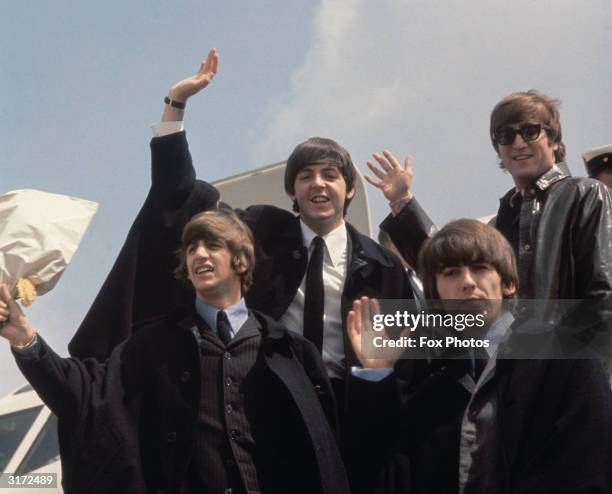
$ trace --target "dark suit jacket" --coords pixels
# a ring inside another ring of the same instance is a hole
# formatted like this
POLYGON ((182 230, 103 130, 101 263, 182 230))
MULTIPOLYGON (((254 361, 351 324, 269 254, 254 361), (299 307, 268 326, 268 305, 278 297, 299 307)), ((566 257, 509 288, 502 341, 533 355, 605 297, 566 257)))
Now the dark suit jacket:
MULTIPOLYGON (((503 493, 603 493, 612 491, 612 401, 609 385, 599 362, 592 360, 497 360, 496 381, 492 381, 498 401, 497 425, 500 436, 499 444, 503 467, 500 481, 503 493)), ((362 448, 360 454, 348 456, 347 465, 356 493, 372 494, 429 493, 451 494, 459 490, 459 442, 462 418, 471 395, 458 381, 458 376, 463 374, 469 361, 433 362, 403 360, 399 362, 394 373, 381 382, 372 383, 352 378, 349 387, 347 422, 347 448, 358 443, 362 448)))
MULTIPOLYGON (((17 356, 19 368, 58 418, 65 493, 107 493, 184 492, 185 475, 193 450, 200 395, 200 352, 193 332, 194 318, 173 316, 145 324, 131 339, 116 348, 105 365, 94 360, 61 359, 42 341, 38 359, 30 360, 17 356)), ((268 425, 271 432, 285 429, 288 441, 300 430, 306 431, 306 436, 296 443, 311 446, 310 455, 316 460, 302 468, 313 468, 302 473, 310 478, 320 479, 320 494, 348 493, 347 481, 333 434, 326 417, 333 423, 335 409, 330 384, 320 357, 315 347, 300 336, 286 332, 263 314, 252 313, 249 320, 260 328, 262 339, 257 362, 259 376, 270 376, 256 389, 261 395, 261 412, 286 399, 289 404, 286 411, 268 410, 275 420, 268 425)), ((287 485, 287 492, 301 492, 299 486, 287 485)))
MULTIPOLYGON (((256 266, 253 286, 246 296, 248 306, 261 311, 278 320, 286 311, 293 299, 305 274, 308 260, 308 253, 303 243, 299 218, 284 210, 271 206, 252 206, 239 213, 252 230, 256 243, 256 266)), ((346 279, 342 294, 341 308, 347 368, 358 363, 347 337, 346 326, 346 315, 351 308, 353 300, 361 296, 367 296, 382 299, 400 299, 412 297, 412 290, 406 274, 399 260, 394 254, 359 232, 351 225, 346 223, 351 249, 349 253, 346 279)))
MULTIPOLYGON (((103 361, 118 343, 129 334, 128 314, 134 324, 165 314, 170 302, 192 306, 193 294, 186 293, 179 281, 171 279, 171 272, 177 263, 174 253, 179 248, 182 229, 192 214, 208 207, 218 199, 218 192, 211 185, 196 180, 185 132, 152 139, 153 187, 148 199, 128 236, 126 243, 113 269, 69 347, 71 354, 81 357, 93 356, 103 361), (108 314, 123 313, 121 335, 107 332, 113 327, 108 314), (122 286, 115 280, 116 276, 129 277, 129 284, 122 286)), ((293 299, 306 270, 308 254, 303 246, 299 218, 287 211, 270 206, 254 206, 238 213, 253 231, 256 245, 256 265, 253 285, 245 297, 249 308, 257 309, 278 321, 293 299)), ((386 299, 412 298, 412 292, 408 278, 397 256, 346 224, 352 247, 349 258, 347 277, 342 298, 342 316, 344 320, 353 300, 362 295, 386 299)), ((348 366, 356 363, 350 343, 345 339, 348 366)))

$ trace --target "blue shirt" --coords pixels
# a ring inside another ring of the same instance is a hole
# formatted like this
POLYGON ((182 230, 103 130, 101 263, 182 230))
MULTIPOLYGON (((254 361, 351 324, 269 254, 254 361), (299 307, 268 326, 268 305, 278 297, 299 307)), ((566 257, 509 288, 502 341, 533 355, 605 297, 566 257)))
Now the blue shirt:
MULTIPOLYGON (((232 338, 234 338, 236 334, 248 318, 248 311, 243 297, 237 303, 224 309, 229 321, 231 328, 230 333, 232 338)), ((221 309, 208 304, 197 298, 196 297, 195 308, 197 313, 211 329, 213 331, 218 335, 217 326, 217 314, 221 309)))

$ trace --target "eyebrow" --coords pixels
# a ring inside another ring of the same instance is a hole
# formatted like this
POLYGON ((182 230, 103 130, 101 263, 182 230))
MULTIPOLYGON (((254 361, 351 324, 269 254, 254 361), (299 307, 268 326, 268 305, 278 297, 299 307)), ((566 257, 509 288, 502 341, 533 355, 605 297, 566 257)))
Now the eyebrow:
POLYGON ((307 165, 300 169, 299 173, 306 171, 313 171, 313 167, 321 165, 323 165, 322 170, 325 171, 332 170, 336 171, 341 172, 341 166, 335 163, 314 163, 307 165))

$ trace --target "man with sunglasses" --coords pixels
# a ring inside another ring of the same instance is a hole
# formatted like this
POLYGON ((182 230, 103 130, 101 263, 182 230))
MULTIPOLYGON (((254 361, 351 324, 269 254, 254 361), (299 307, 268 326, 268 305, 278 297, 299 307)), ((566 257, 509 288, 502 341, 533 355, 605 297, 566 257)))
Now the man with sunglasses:
MULTIPOLYGON (((517 257, 519 276, 519 297, 527 299, 587 299, 595 304, 597 312, 604 320, 610 318, 612 299, 612 200, 609 188, 594 179, 570 177, 565 161, 565 146, 563 142, 559 110, 559 101, 535 90, 510 94, 502 99, 492 111, 490 121, 491 142, 500 159, 500 167, 511 174, 515 186, 501 198, 497 216, 492 222, 510 242, 517 257)), ((394 212, 382 224, 408 262, 414 263, 422 244, 433 230, 434 225, 411 194, 412 172, 410 157, 406 159, 403 167, 389 151, 373 154, 377 164, 368 161, 369 168, 378 178, 366 177, 370 183, 382 190, 394 212)))

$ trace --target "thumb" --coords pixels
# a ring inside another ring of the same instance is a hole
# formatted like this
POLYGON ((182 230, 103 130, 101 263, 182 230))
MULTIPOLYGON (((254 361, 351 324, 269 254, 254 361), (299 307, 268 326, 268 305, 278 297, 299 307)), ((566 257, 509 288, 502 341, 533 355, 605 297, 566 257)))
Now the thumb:
POLYGON ((0 296, 7 305, 10 312, 16 315, 22 312, 17 303, 11 295, 6 284, 0 284, 0 296))

